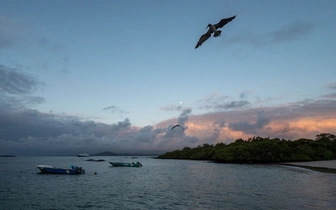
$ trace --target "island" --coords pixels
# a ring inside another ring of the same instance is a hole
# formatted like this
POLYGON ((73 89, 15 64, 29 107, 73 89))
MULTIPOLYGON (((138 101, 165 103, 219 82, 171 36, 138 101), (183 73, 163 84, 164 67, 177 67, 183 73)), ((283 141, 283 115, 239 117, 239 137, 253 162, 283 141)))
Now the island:
POLYGON ((92 156, 158 156, 158 154, 141 154, 143 153, 139 154, 135 153, 130 154, 132 153, 125 153, 119 154, 121 153, 116 153, 108 151, 103 152, 90 155, 92 156))
POLYGON ((185 147, 181 150, 177 150, 163 154, 158 156, 159 159, 178 159, 201 160, 208 160, 227 163, 269 163, 292 162, 311 161, 328 160, 332 160, 336 159, 336 137, 334 134, 326 133, 317 134, 315 140, 302 138, 295 140, 288 140, 276 138, 270 139, 272 138, 253 137, 246 140, 238 139, 228 145, 222 142, 215 145, 209 144, 204 144, 194 148, 185 147))

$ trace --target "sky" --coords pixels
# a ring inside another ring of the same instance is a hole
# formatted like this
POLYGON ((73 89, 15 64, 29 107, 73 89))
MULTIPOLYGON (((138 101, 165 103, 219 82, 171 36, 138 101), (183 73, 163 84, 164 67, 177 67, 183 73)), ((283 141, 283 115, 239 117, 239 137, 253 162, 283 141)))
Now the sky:
POLYGON ((301 138, 314 139, 318 133, 336 133, 336 12, 336 0, 309 1, 303 0, 253 0, 217 0, 208 1, 198 0, 144 1, 76 0, 69 1, 61 0, 0 0, 0 154, 29 155, 60 155, 86 152, 90 154, 106 151, 121 153, 156 154, 205 144, 230 143, 239 138, 246 139, 256 136, 294 140, 301 138), (235 15, 235 19, 224 26, 220 37, 211 37, 198 48, 195 47, 201 35, 207 31, 206 26, 235 15), (186 129, 170 130, 177 123, 186 129))

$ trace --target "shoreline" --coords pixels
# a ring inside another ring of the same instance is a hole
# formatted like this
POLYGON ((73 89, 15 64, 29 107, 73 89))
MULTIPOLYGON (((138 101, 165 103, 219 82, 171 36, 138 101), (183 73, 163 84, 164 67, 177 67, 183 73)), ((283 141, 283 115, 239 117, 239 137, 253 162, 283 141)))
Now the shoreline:
POLYGON ((316 161, 298 162, 287 162, 277 163, 281 165, 282 165, 298 167, 306 168, 312 170, 327 173, 335 173, 336 175, 336 160, 325 160, 321 161, 316 161))

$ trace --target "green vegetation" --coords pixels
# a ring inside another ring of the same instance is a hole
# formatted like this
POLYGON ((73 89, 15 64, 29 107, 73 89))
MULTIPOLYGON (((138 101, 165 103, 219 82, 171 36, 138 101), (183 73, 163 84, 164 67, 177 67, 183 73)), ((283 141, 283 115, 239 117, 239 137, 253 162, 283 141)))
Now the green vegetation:
POLYGON ((235 163, 272 163, 279 162, 302 161, 306 161, 329 160, 336 159, 336 136, 329 133, 322 133, 316 136, 315 140, 307 139, 289 140, 274 138, 276 139, 257 137, 249 138, 248 140, 238 139, 234 142, 229 144, 219 143, 215 145, 204 144, 194 148, 185 147, 181 150, 176 150, 172 152, 168 152, 157 157, 163 159, 180 159, 203 160, 211 160, 220 162, 235 163))

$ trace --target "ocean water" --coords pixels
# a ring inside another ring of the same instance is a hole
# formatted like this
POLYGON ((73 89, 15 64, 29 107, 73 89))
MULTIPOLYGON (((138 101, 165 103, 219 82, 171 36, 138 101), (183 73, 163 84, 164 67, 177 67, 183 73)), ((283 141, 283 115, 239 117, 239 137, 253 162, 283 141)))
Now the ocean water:
POLYGON ((49 157, 24 157, 0 158, 0 209, 8 210, 15 209, 148 209, 257 209, 336 209, 336 174, 319 172, 297 167, 278 165, 220 164, 207 161, 172 160, 162 160, 149 157, 97 157, 81 158, 73 156, 51 156, 49 157), (37 167, 38 163, 62 167, 73 165, 79 166, 85 169, 86 174, 80 175, 61 175, 41 174, 37 167), (138 161, 144 165, 140 168, 122 167, 112 167, 108 161, 115 161, 134 162, 138 161), (90 158, 105 159, 105 162, 96 162, 84 161, 90 158))

